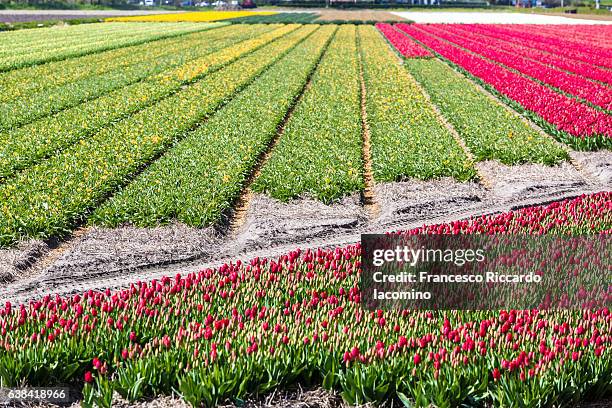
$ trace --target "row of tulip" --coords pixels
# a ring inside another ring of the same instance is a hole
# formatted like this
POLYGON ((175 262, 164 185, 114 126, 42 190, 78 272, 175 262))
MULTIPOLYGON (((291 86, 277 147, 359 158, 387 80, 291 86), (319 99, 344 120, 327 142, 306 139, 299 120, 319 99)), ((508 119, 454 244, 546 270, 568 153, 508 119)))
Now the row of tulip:
MULTIPOLYGON (((51 47, 56 47, 60 44, 74 44, 78 39, 85 38, 89 40, 99 38, 103 35, 107 35, 115 29, 122 28, 117 25, 106 25, 96 24, 93 32, 84 27, 70 26, 72 27, 65 27, 61 30, 44 29, 38 34, 32 30, 8 32, 3 32, 2 37, 4 41, 0 44, 0 56, 10 55, 11 51, 21 53, 31 50, 39 51, 44 48, 44 44, 48 44, 51 47)), ((146 31, 151 29, 151 27, 141 27, 146 31)))
POLYGON ((262 169, 259 177, 253 184, 254 191, 268 193, 273 197, 284 201, 304 195, 311 195, 325 202, 329 202, 351 192, 361 190, 364 184, 363 177, 359 68, 356 27, 352 25, 345 25, 338 29, 332 42, 313 76, 309 87, 302 96, 284 127, 283 132, 269 159, 262 169))
POLYGON ((508 52, 515 52, 516 54, 553 67, 577 74, 583 77, 602 82, 608 84, 612 84, 612 71, 584 62, 572 59, 559 55, 535 49, 521 44, 513 43, 495 36, 489 33, 479 25, 463 25, 450 27, 448 25, 444 27, 448 31, 456 34, 465 35, 474 40, 490 41, 494 39, 498 47, 502 50, 508 52))
POLYGON ((562 32, 567 33, 567 39, 584 40, 588 40, 591 38, 602 39, 604 43, 596 43, 600 45, 612 44, 612 40, 609 36, 612 31, 610 26, 599 24, 592 24, 581 27, 580 25, 568 24, 563 25, 547 25, 542 27, 542 30, 538 30, 543 34, 552 35, 556 35, 562 32))
POLYGON ((214 41, 229 36, 229 32, 225 32, 220 36, 213 30, 184 41, 178 46, 173 49, 164 49, 148 46, 148 54, 134 57, 127 66, 120 66, 98 75, 87 76, 56 87, 52 87, 33 94, 27 94, 20 98, 5 102, 0 104, 0 131, 15 129, 34 120, 45 117, 107 94, 115 90, 120 89, 191 61, 203 57, 202 50, 214 45, 214 41), (200 47, 203 42, 205 46, 200 47))
POLYGON ((418 28, 398 23, 398 27, 414 38, 431 48, 442 56, 463 69, 481 81, 486 86, 504 96, 508 102, 527 113, 532 119, 560 140, 579 149, 593 149, 612 146, 612 116, 560 94, 545 86, 514 72, 461 49, 418 28))
MULTIPOLYGON (((196 24, 189 24, 172 23, 168 24, 157 24, 115 25, 99 30, 94 29, 93 24, 83 25, 88 27, 93 34, 76 37, 55 43, 42 41, 53 36, 63 29, 53 28, 35 30, 41 31, 40 42, 37 41, 34 45, 29 42, 25 41, 23 47, 18 46, 14 49, 9 51, 0 50, 0 72, 53 61, 63 60, 69 58, 108 50, 186 34, 209 29, 206 25, 196 24), (111 32, 112 29, 112 36, 107 35, 111 32)), ((20 41, 19 36, 12 36, 14 41, 20 41)), ((4 40, 10 40, 1 34, 4 40)), ((70 27, 80 27, 78 26, 66 26, 70 27)))
POLYGON ((432 106, 415 81, 402 66, 400 60, 386 43, 383 37, 370 27, 360 27, 361 53, 366 94, 366 108, 371 140, 372 172, 376 181, 395 181, 410 177, 421 179, 451 176, 459 180, 466 180, 475 177, 474 167, 448 130, 436 115, 432 106))
MULTIPOLYGON (((32 95, 33 99, 42 91, 57 87, 89 77, 98 76, 113 70, 128 67, 142 60, 150 60, 168 54, 170 50, 177 52, 182 52, 189 46, 193 46, 196 39, 205 40, 210 34, 207 29, 205 31, 164 39, 154 42, 157 47, 152 47, 150 43, 140 44, 111 50, 41 65, 0 73, 0 104, 16 99, 32 95)), ((209 29, 223 27, 223 23, 209 24, 209 29)), ((227 27, 224 31, 228 34, 232 31, 227 27)))
POLYGON ((149 77, 132 85, 122 88, 53 115, 12 130, 0 133, 0 179, 10 177, 16 172, 38 162, 118 121, 179 91, 182 86, 218 69, 249 52, 276 38, 276 34, 271 33, 276 26, 261 26, 228 30, 224 28, 208 32, 207 41, 205 45, 199 44, 175 55, 170 60, 174 64, 168 64, 158 61, 151 66, 159 67, 161 73, 149 77), (193 75, 184 76, 184 72, 193 70, 193 75), (203 72, 197 71, 201 67, 207 67, 203 72), (259 39, 263 34, 265 41, 259 39))
POLYGON ((482 28, 489 33, 501 39, 543 51, 588 63, 597 66, 608 68, 612 68, 612 58, 602 54, 596 50, 589 46, 584 45, 580 46, 572 46, 563 40, 564 35, 552 36, 545 38, 537 38, 537 30, 539 26, 535 26, 528 32, 521 32, 509 27, 501 25, 483 25, 482 28))
MULTIPOLYGON (((47 38, 47 41, 43 42, 38 41, 33 43, 32 41, 18 39, 12 53, 5 49, 0 52, 3 57, 14 55, 13 56, 21 55, 22 56, 38 53, 47 49, 53 49, 59 52, 76 44, 80 41, 86 41, 90 43, 99 43, 105 40, 102 34, 106 36, 108 41, 108 35, 113 32, 107 27, 101 27, 98 31, 99 23, 93 31, 84 33, 77 38, 66 38, 62 41, 47 38)), ((149 35, 158 31, 155 27, 150 25, 141 27, 133 27, 129 30, 132 35, 144 36, 149 35)), ((62 37, 60 33, 57 37, 62 37)), ((121 28, 116 25, 115 28, 121 28)), ((178 27, 172 27, 173 30, 178 27)))
POLYGON ((432 101, 458 133, 477 161, 494 159, 509 165, 528 162, 552 165, 568 159, 568 154, 550 138, 542 135, 528 124, 517 114, 485 94, 466 78, 439 60, 408 60, 403 64, 429 95, 432 101))
POLYGON ((608 48, 612 46, 612 33, 609 26, 597 25, 580 26, 576 25, 564 25, 559 27, 555 26, 541 26, 539 32, 540 33, 559 38, 563 38, 584 43, 596 44, 600 46, 608 48))
POLYGON ((221 221, 222 215, 230 210, 255 164, 277 132, 278 127, 307 82, 308 77, 315 67, 336 29, 332 26, 320 27, 312 25, 305 29, 314 32, 232 100, 199 128, 189 134, 178 145, 171 149, 123 190, 93 213, 91 221, 109 226, 114 226, 129 222, 141 226, 152 226, 175 219, 193 226, 206 226, 221 221))
MULTIPOLYGON (((239 403, 250 394, 262 395, 280 387, 299 384, 337 390, 347 403, 381 402, 394 398, 415 407, 478 405, 534 407, 575 405, 579 400, 603 398, 612 394, 612 315, 608 309, 576 311, 518 310, 483 311, 365 310, 360 305, 361 246, 353 245, 344 248, 294 251, 273 259, 257 258, 245 263, 238 261, 191 274, 132 284, 122 291, 90 291, 66 297, 48 295, 25 304, 0 306, 0 376, 5 386, 50 386, 64 383, 82 390, 84 405, 111 406, 114 391, 130 401, 175 392, 194 406, 213 406, 227 401, 239 403)), ((591 234, 612 229, 612 193, 601 193, 525 210, 415 229, 406 234, 513 233, 539 232, 561 233, 586 232, 591 234)))
MULTIPOLYGON (((0 186, 0 245, 8 245, 23 237, 45 237, 62 235, 70 231, 74 224, 83 219, 91 208, 96 207, 109 195, 122 186, 145 165, 181 138, 204 118, 213 112, 307 35, 309 29, 297 29, 296 25, 283 27, 245 43, 240 47, 228 49, 227 61, 234 60, 248 48, 256 50, 160 102, 106 128, 91 137, 82 140, 46 161, 28 168, 0 186)), ((169 81, 184 79, 195 73, 204 73, 209 67, 203 65, 186 69, 163 78, 169 81)))
POLYGON ((520 55, 519 51, 510 46, 504 47, 498 40, 481 38, 473 39, 469 36, 457 35, 448 31, 442 26, 434 26, 424 25, 419 27, 427 32, 477 54, 510 68, 514 69, 523 74, 578 98, 589 102, 606 110, 612 110, 612 88, 566 72, 529 59, 520 55))
POLYGON ((384 36, 398 51, 401 55, 407 58, 432 57, 433 55, 423 47, 408 37, 397 31, 391 24, 383 23, 377 23, 376 27, 384 36))
POLYGON ((558 27, 550 26, 544 26, 542 30, 538 27, 529 27, 528 25, 508 27, 512 33, 517 32, 530 34, 532 39, 544 43, 550 43, 552 41, 557 44, 563 44, 580 50, 581 51, 594 54, 598 56, 612 57, 612 50, 609 48, 612 43, 609 38, 612 33, 609 26, 601 25, 594 25, 587 27, 580 27, 580 31, 584 37, 581 39, 573 38, 569 38, 569 34, 575 27, 568 25, 558 27))

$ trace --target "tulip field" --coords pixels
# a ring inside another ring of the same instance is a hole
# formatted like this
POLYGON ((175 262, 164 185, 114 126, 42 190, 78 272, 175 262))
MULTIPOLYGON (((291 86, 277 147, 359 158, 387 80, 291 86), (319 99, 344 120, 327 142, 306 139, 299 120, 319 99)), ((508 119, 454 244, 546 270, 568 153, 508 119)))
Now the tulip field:
POLYGON ((206 30, 211 26, 196 24, 182 24, 170 23, 168 24, 142 24, 131 26, 120 24, 105 24, 93 30, 89 27, 76 25, 63 28, 60 33, 52 29, 39 31, 35 30, 28 30, 17 33, 2 33, 2 38, 0 44, 0 72, 43 63, 51 61, 57 61, 79 56, 157 40, 170 37, 206 30), (109 38, 111 31, 114 35, 109 38))
MULTIPOLYGON (((194 406, 239 405, 286 388, 324 389, 347 404, 384 403, 410 407, 561 407, 612 398, 612 315, 608 308, 579 311, 540 310, 458 311, 367 310, 360 304, 361 248, 354 236, 373 231, 395 234, 484 234, 591 235, 612 233, 610 153, 612 146, 612 28, 606 26, 457 25, 393 23, 361 24, 314 23, 315 14, 224 12, 213 11, 115 19, 107 22, 0 33, 0 388, 66 386, 75 391, 84 406, 112 407, 118 395, 130 403, 172 394, 194 406), (166 227, 183 256, 175 262, 172 250, 152 261, 114 259, 133 249, 128 238, 109 242, 110 256, 102 234, 140 234, 132 252, 149 251, 166 227), (71 259, 78 258, 79 269, 95 268, 83 254, 92 247, 119 268, 70 274, 71 259), (204 267, 184 269, 183 259, 199 261, 212 252, 204 267), (312 220, 314 242, 299 238, 312 220), (21 251, 27 254, 8 273, 3 270, 21 251), (74 280, 76 286, 61 288, 64 279, 74 280), (268 240, 266 227, 282 238, 268 240), (11 287, 24 283, 12 298, 11 287)), ((580 273, 581 259, 572 259, 571 273, 580 273)))
MULTIPOLYGON (((456 312, 393 310, 366 311, 359 304, 360 245, 352 245, 335 249, 296 250, 274 258, 260 258, 224 264, 218 268, 135 283, 122 290, 89 291, 71 296, 46 296, 25 304, 4 304, 0 310, 0 376, 5 386, 68 384, 82 390, 84 405, 111 406, 114 391, 130 401, 173 392, 195 406, 241 401, 250 395, 263 395, 275 389, 297 383, 337 391, 349 405, 395 399, 410 407, 499 406, 572 406, 580 400, 604 398, 612 393, 612 315, 608 309, 574 312, 519 310, 456 312)), ((599 193, 542 206, 445 224, 429 225, 400 234, 455 234, 476 233, 585 234, 604 233, 612 230, 612 194, 599 193)))
MULTIPOLYGON (((547 34, 540 33, 538 28, 510 28, 484 25, 455 27, 446 25, 415 25, 397 24, 396 28, 458 67, 506 100, 511 105, 526 114, 560 140, 579 148, 610 147, 612 120, 610 113, 610 85, 608 77, 610 65, 609 48, 593 43, 560 40, 563 31, 551 29, 547 34)), ((591 31, 596 38, 609 36, 610 28, 591 27, 584 32, 591 31)))
POLYGON ((262 155, 268 155, 252 185, 253 191, 284 201, 310 195, 328 204, 365 188, 365 165, 362 151, 364 122, 370 132, 372 180, 381 183, 413 178, 423 180, 451 177, 458 181, 479 181, 475 163, 490 159, 509 165, 533 162, 552 166, 568 161, 570 149, 593 150, 610 148, 610 124, 609 44, 604 41, 589 47, 587 37, 577 35, 563 47, 552 27, 528 38, 529 28, 488 26, 464 27, 406 24, 356 25, 187 23, 110 23, 92 25, 4 33, 0 37, 0 171, 0 246, 11 246, 24 239, 62 237, 83 224, 115 226, 127 223, 149 227, 176 219, 195 227, 223 224, 262 155), (284 72, 291 72, 293 82, 283 93, 261 92, 272 89, 284 72), (268 110, 262 119, 258 110, 240 109, 253 106, 268 110), (533 127, 529 120, 541 126, 547 133, 533 127))

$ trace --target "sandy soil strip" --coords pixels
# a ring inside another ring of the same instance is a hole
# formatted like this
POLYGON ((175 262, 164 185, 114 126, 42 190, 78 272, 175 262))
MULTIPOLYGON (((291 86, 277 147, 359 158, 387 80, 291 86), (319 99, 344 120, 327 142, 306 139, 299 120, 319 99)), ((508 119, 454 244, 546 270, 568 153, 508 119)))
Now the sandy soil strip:
POLYGON ((612 185, 612 152, 605 150, 595 152, 570 152, 570 156, 572 161, 579 171, 582 171, 592 177, 592 180, 609 186, 612 185))
POLYGON ((46 243, 40 240, 31 240, 33 241, 23 242, 14 248, 10 249, 0 250, 0 284, 7 284, 12 281, 21 276, 40 259, 46 255, 50 249, 46 243))
POLYGON ((520 200, 536 196, 540 199, 545 200, 550 196, 586 189, 588 183, 570 163, 564 163, 554 167, 550 167, 539 164, 527 164, 508 166, 495 161, 484 161, 476 164, 480 173, 484 174, 491 182, 491 188, 493 195, 503 199, 520 200))
MULTIPOLYGON (((307 198, 283 203, 263 195, 256 195, 251 202, 243 229, 237 237, 220 236, 213 230, 197 230, 178 224, 151 229, 126 227, 113 230, 94 229, 81 238, 52 265, 35 277, 17 280, 0 288, 0 301, 25 301, 48 293, 61 294, 80 293, 91 288, 98 289, 123 287, 130 283, 178 273, 189 273, 239 259, 247 260, 256 257, 273 257, 297 248, 333 247, 358 242, 362 233, 382 233, 393 230, 404 230, 430 224, 507 211, 525 206, 541 204, 582 194, 612 189, 612 184, 590 184, 570 164, 544 169, 538 165, 515 166, 509 167, 493 162, 486 162, 486 170, 497 177, 490 191, 475 183, 459 183, 449 178, 425 182, 414 180, 398 183, 384 183, 375 185, 381 208, 381 216, 375 221, 369 220, 357 193, 331 205, 307 198)), ((602 155, 601 160, 610 162, 610 156, 602 155)), ((5 250, 0 252, 0 259, 7 258, 5 250)))
POLYGON ((362 196, 362 202, 370 218, 375 219, 380 215, 380 206, 376 198, 375 189, 375 183, 372 169, 371 146, 371 137, 368 119, 366 102, 367 98, 367 91, 364 78, 363 63, 363 58, 360 51, 359 59, 360 91, 361 104, 362 132, 363 141, 362 148, 362 155, 364 167, 364 181, 365 187, 362 196))
POLYGON ((305 92, 310 88, 312 78, 327 50, 327 48, 333 39, 334 35, 330 39, 319 59, 312 70, 308 75, 304 86, 292 103, 278 127, 276 134, 269 144, 267 148, 259 158, 256 164, 244 185, 243 189, 238 199, 231 216, 229 224, 230 235, 236 237, 243 228, 246 222, 248 211, 254 196, 251 186, 256 179, 260 176, 263 166, 267 163, 284 132, 286 125, 292 116, 295 108, 301 101, 305 92))

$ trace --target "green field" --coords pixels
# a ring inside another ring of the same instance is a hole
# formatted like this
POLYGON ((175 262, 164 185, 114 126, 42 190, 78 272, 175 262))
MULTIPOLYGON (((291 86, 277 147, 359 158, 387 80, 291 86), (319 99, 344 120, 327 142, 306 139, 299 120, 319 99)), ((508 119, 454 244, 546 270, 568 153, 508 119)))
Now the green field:
POLYGON ((340 25, 105 23, 61 28, 28 30, 0 34, 0 152, 0 244, 8 247, 24 239, 62 237, 83 224, 154 226, 177 219, 189 225, 201 227, 223 224, 245 187, 283 201, 310 196, 328 203, 364 190, 364 119, 370 135, 372 179, 378 183, 415 179, 428 180, 449 176, 459 181, 478 180, 473 161, 496 160, 507 164, 530 163, 555 164, 567 159, 567 153, 465 77, 437 59, 401 60, 373 26, 340 25), (250 186, 246 185, 264 154, 268 157, 250 186))

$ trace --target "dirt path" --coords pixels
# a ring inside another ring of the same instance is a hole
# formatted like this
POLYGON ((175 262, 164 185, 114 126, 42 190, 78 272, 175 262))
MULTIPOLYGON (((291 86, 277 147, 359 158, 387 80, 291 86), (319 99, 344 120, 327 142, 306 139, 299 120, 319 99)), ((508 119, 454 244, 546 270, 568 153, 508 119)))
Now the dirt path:
MULTIPOLYGON (((508 167, 495 162, 486 162, 481 164, 494 183, 490 191, 475 183, 458 183, 451 179, 443 179, 426 182, 413 180, 403 182, 377 184, 375 188, 382 214, 375 220, 370 220, 357 194, 332 205, 325 205, 315 200, 303 199, 284 204, 263 195, 255 195, 247 212, 245 226, 237 236, 223 235, 212 229, 199 230, 177 224, 151 229, 128 227, 116 229, 93 229, 65 245, 66 250, 40 273, 30 274, 27 268, 17 271, 18 278, 0 288, 0 301, 22 302, 48 294, 65 294, 80 293, 89 289, 119 288, 140 280, 201 270, 239 259, 246 260, 256 257, 273 257, 298 248, 334 247, 359 242, 361 233, 380 233, 467 218, 484 214, 492 214, 594 192, 612 189, 611 183, 591 183, 569 164, 551 168, 538 165, 529 165, 508 167)), ((602 169, 602 163, 612 163, 612 152, 600 153, 596 155, 582 153, 578 159, 590 163, 588 168, 602 169)), ((609 166, 599 174, 611 179, 609 166)), ((0 259, 7 254, 0 250, 0 259)))
POLYGON ((361 109, 362 131, 362 157, 364 169, 364 182, 365 186, 362 195, 362 202, 370 219, 374 219, 378 217, 380 213, 380 207, 376 198, 375 191, 375 182, 372 168, 371 145, 371 136, 367 111, 367 90, 364 77, 363 59, 363 55, 361 51, 359 32, 358 31, 359 65, 360 97, 361 109))

